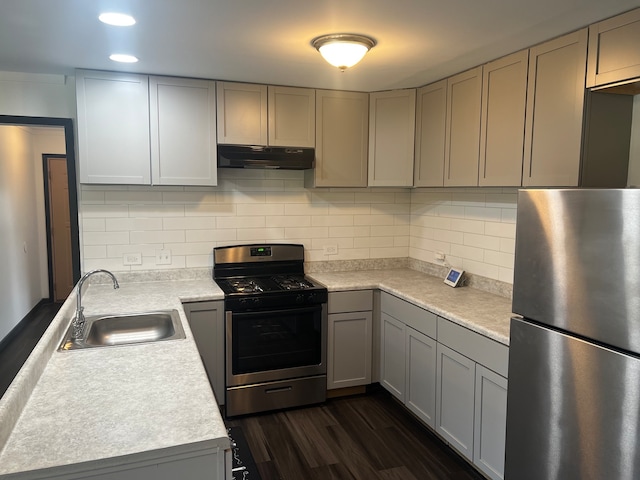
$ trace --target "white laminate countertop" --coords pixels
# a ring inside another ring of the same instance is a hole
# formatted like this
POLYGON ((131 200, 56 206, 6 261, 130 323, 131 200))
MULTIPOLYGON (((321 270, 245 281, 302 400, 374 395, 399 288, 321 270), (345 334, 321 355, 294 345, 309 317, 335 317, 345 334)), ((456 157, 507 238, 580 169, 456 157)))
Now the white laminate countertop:
MULTIPOLYGON (((0 452, 0 477, 15 478, 48 478, 62 474, 87 473, 93 469, 143 461, 151 463, 168 455, 229 449, 229 439, 181 304, 188 301, 223 300, 223 293, 211 279, 121 284, 117 291, 110 285, 89 285, 82 297, 86 315, 166 309, 178 309, 187 339, 59 352, 57 348, 74 312, 75 294, 70 297, 58 314, 34 351, 50 351, 44 370, 30 394, 19 417, 0 452)), ((31 364, 28 360, 0 402, 0 423, 4 422, 8 415, 16 412, 15 405, 6 405, 21 394, 11 391, 27 381, 31 364)))
POLYGON ((374 270, 347 272, 321 273, 311 273, 307 275, 327 287, 329 292, 368 289, 379 289, 411 302, 436 314, 505 345, 509 346, 510 320, 512 316, 510 299, 468 287, 459 287, 453 288, 443 283, 443 279, 425 274, 411 269, 394 269, 390 270, 374 270))

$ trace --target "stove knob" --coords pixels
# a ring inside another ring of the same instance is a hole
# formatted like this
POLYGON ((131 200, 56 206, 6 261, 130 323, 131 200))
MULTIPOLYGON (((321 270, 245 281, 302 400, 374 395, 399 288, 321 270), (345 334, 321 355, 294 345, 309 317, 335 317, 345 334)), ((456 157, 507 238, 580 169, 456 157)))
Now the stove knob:
POLYGON ((296 303, 300 304, 304 303, 305 299, 304 295, 302 294, 298 294, 295 299, 296 303))
POLYGON ((253 305, 256 306, 257 306, 261 304, 261 300, 257 297, 255 297, 251 300, 253 301, 253 305))
POLYGON ((308 301, 312 302, 315 301, 317 296, 316 293, 309 293, 308 297, 308 301))
POLYGON ((239 299, 239 304, 241 305, 245 305, 247 304, 247 300, 246 298, 243 298, 239 299))

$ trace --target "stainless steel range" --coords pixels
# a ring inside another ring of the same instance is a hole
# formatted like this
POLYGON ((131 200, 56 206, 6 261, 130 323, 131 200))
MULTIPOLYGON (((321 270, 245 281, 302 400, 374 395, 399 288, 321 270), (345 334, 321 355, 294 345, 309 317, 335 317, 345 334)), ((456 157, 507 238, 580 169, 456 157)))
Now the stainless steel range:
POLYGON ((254 244, 214 248, 214 261, 213 278, 225 293, 226 403, 227 417, 323 402, 326 398, 327 289, 304 277, 304 246, 296 244, 254 244))

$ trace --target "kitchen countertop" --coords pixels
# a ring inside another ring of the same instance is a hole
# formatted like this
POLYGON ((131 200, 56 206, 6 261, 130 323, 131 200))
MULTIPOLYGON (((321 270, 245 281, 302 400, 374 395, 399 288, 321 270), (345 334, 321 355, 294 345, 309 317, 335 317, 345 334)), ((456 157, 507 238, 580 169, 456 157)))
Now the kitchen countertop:
POLYGON ((443 279, 425 274, 415 270, 405 268, 400 269, 323 273, 312 273, 307 276, 326 286, 330 292, 369 289, 379 289, 415 304, 447 319, 505 345, 509 346, 510 320, 512 316, 510 299, 468 287, 459 287, 453 288, 443 283, 443 279))
POLYGON ((229 438, 180 302, 223 299, 223 293, 211 279, 120 284, 120 289, 114 290, 111 285, 89 285, 82 297, 86 315, 178 308, 187 339, 59 352, 57 348, 75 310, 75 293, 67 300, 34 351, 36 355, 50 355, 41 376, 31 394, 18 391, 23 383, 28 382, 29 368, 33 362, 27 362, 14 381, 0 403, 0 423, 4 423, 7 414, 16 413, 15 406, 6 403, 20 401, 21 394, 28 399, 0 454, 0 476, 22 472, 14 478, 48 478, 60 474, 85 473, 93 469, 141 461, 152 462, 169 455, 229 449, 229 438))
MULTIPOLYGON (((229 448, 227 433, 182 307, 182 302, 222 300, 225 295, 209 277, 186 280, 120 283, 120 289, 114 291, 111 284, 90 284, 82 297, 86 315, 178 308, 187 339, 59 352, 57 348, 75 311, 75 293, 69 297, 0 402, 0 477, 27 479, 49 478, 55 475, 85 473, 98 468, 158 460, 167 456, 229 448), (20 415, 12 429, 7 420, 20 415)), ((381 289, 508 346, 511 304, 509 299, 467 287, 450 288, 441 279, 410 269, 396 269, 308 274, 312 278, 326 286, 330 292, 367 289, 381 289)))

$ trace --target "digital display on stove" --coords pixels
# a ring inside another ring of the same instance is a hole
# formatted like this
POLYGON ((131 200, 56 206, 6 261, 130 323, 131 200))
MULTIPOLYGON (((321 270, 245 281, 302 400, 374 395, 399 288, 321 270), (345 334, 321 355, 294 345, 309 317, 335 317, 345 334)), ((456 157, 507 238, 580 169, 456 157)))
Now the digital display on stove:
POLYGON ((250 253, 252 257, 255 256, 271 256, 271 248, 270 246, 266 246, 264 247, 251 247, 250 249, 250 253))

